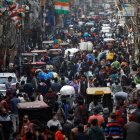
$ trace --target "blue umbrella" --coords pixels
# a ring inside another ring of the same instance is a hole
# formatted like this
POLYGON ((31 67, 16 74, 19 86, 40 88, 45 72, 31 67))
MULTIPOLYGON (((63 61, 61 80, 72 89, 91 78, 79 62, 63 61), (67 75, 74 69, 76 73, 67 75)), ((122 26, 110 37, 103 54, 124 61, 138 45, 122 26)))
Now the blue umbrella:
POLYGON ((38 74, 38 79, 41 79, 39 80, 43 79, 46 80, 51 78, 46 74, 47 73, 41 72, 38 74))
POLYGON ((53 72, 49 72, 47 75, 49 79, 52 78, 53 78, 53 72))

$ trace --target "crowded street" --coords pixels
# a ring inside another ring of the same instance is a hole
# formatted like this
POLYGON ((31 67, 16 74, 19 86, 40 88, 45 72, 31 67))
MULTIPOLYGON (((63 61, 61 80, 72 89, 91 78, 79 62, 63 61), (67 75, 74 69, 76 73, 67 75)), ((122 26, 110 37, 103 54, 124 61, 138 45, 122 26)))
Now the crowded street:
POLYGON ((26 0, 0 0, 0 140, 140 140, 140 67, 139 63, 140 59, 139 33, 133 17, 133 7, 127 0, 116 2, 118 0, 26 0))

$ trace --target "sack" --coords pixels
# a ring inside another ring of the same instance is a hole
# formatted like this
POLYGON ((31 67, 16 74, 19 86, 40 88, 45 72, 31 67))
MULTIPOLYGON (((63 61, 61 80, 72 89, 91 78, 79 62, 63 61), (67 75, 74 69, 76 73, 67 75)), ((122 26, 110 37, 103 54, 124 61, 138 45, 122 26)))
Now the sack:
POLYGON ((114 59, 114 53, 110 53, 110 51, 107 55, 107 58, 105 59, 109 60, 109 61, 114 59))

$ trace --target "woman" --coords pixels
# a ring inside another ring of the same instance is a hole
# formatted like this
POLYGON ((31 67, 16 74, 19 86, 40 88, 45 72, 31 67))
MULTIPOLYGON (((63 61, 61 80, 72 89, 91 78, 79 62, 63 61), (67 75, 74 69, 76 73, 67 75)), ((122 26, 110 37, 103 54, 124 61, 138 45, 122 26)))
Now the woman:
POLYGON ((21 132, 21 136, 25 136, 27 132, 31 132, 32 134, 33 130, 33 125, 30 121, 28 117, 28 115, 25 115, 23 118, 23 122, 21 132))

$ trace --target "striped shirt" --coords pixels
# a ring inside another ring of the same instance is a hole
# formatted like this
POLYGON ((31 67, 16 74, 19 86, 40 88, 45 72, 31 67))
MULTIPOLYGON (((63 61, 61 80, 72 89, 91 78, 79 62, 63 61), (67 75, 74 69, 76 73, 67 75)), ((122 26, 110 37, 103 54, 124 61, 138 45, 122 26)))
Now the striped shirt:
POLYGON ((105 129, 105 136, 108 137, 109 136, 114 138, 115 139, 124 137, 123 136, 123 129, 120 123, 119 123, 115 121, 112 121, 108 123, 105 129))

